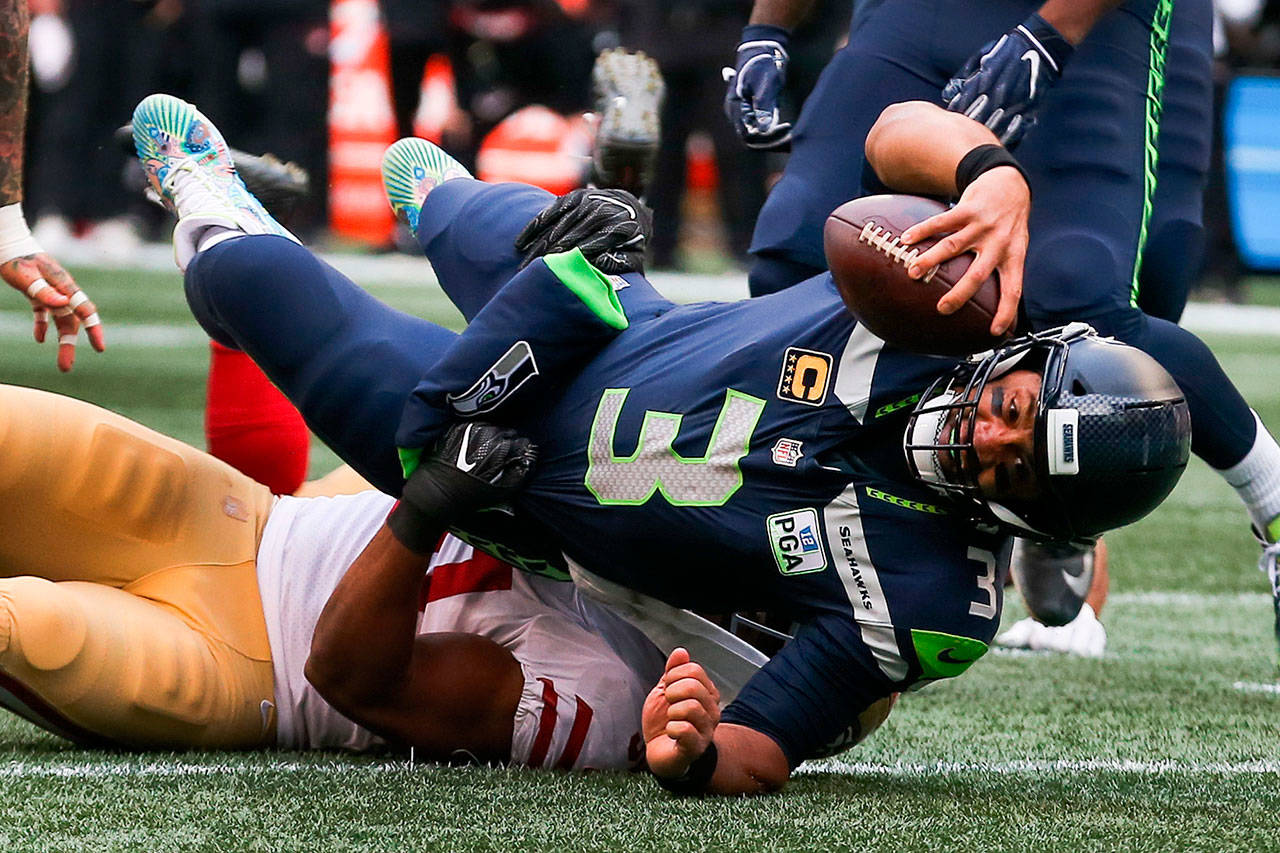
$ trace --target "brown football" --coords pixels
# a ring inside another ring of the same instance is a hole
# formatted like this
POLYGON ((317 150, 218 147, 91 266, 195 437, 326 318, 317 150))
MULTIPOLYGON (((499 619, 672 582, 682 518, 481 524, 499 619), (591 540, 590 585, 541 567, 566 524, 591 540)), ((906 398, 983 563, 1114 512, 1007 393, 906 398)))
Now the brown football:
POLYGON ((947 209, 941 202, 912 195, 875 195, 844 203, 829 216, 824 227, 824 247, 830 272, 848 310, 873 333, 894 346, 916 352, 944 355, 965 355, 989 349, 1001 343, 1007 336, 991 336, 989 329, 999 301, 999 281, 994 273, 986 279, 972 299, 951 315, 937 313, 937 301, 959 281, 975 256, 971 252, 947 261, 918 281, 906 275, 911 258, 938 242, 933 237, 908 248, 899 239, 906 228, 947 209))

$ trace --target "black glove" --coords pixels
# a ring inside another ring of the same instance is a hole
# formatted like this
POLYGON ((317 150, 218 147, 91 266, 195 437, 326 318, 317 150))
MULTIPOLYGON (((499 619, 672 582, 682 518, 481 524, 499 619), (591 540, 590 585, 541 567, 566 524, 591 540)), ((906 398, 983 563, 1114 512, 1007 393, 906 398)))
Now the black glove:
POLYGON ((942 90, 942 98, 949 110, 962 113, 987 126, 1006 147, 1014 147, 1035 122, 1035 111, 1049 88, 1060 78, 1064 65, 1074 51, 1073 46, 1051 25, 1037 14, 1032 14, 1028 19, 1001 37, 995 44, 976 53, 942 90))
POLYGON ((530 473, 536 460, 536 446, 513 430, 473 420, 450 427, 431 452, 410 475, 403 489, 400 502, 387 518, 388 527, 401 543, 417 553, 430 553, 442 532, 455 520, 468 513, 507 502, 513 497, 530 473))
POLYGON ((644 254, 653 229, 652 212, 625 190, 588 188, 575 190, 557 199, 528 223, 516 239, 514 248, 524 256, 522 267, 541 256, 578 248, 595 267, 609 275, 643 271, 644 254))
POLYGON ((737 48, 735 67, 723 69, 723 76, 728 85, 724 105, 726 115, 745 145, 753 149, 770 150, 788 150, 791 138, 791 123, 780 119, 779 102, 786 81, 788 32, 784 28, 766 25, 749 25, 743 30, 742 41, 737 48))

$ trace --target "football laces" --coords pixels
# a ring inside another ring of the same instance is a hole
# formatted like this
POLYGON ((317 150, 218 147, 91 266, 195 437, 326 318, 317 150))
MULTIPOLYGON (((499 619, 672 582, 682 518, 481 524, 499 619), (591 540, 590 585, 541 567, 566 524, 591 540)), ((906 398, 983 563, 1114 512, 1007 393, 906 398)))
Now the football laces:
MULTIPOLYGON (((872 222, 866 222, 859 233, 858 240, 866 243, 908 269, 919 255, 919 249, 904 245, 899 236, 872 222)), ((929 269, 921 280, 929 283, 938 270, 936 266, 929 269)))

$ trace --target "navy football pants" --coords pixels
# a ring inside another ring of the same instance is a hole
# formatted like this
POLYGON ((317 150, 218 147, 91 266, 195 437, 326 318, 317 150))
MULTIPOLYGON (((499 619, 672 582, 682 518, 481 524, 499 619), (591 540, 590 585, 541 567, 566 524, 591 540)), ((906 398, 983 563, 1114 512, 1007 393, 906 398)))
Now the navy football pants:
MULTIPOLYGON (((196 319, 214 341, 246 351, 302 413, 309 427, 337 454, 380 490, 396 496, 404 485, 394 437, 405 403, 416 384, 455 337, 455 333, 425 320, 391 309, 296 243, 277 236, 247 236, 223 242, 197 255, 186 271, 186 295, 196 319)), ((434 189, 423 209, 421 236, 445 291, 469 320, 516 271, 520 260, 511 246, 520 229, 553 198, 544 191, 521 185, 455 181, 434 189), (475 227, 447 229, 457 216, 475 227)))
MULTIPOLYGON (((1212 5, 1206 0, 1177 0, 1164 62, 1164 116, 1148 116, 1147 93, 1153 64, 1152 23, 1158 7, 1170 0, 1134 0, 1103 19, 1080 47, 1040 110, 1039 121, 1017 153, 1031 178, 1033 201, 1023 305, 1033 326, 1041 329, 1080 319, 1150 353, 1170 371, 1188 396, 1193 420, 1193 450, 1216 468, 1236 465, 1252 446, 1256 424, 1244 401, 1203 343, 1175 325, 1200 260, 1202 187, 1208 164, 1211 123, 1210 34, 1212 5), (1146 221, 1146 253, 1136 288, 1134 269, 1144 221, 1146 145, 1157 118, 1159 155, 1157 188, 1146 221)), ((829 65, 797 122, 790 161, 759 216, 753 244, 752 294, 774 292, 824 269, 821 229, 827 214, 844 201, 862 194, 863 140, 879 113, 890 103, 914 99, 938 103, 941 87, 975 50, 1013 26, 1041 4, 1036 0, 887 0, 869 13, 829 65)))

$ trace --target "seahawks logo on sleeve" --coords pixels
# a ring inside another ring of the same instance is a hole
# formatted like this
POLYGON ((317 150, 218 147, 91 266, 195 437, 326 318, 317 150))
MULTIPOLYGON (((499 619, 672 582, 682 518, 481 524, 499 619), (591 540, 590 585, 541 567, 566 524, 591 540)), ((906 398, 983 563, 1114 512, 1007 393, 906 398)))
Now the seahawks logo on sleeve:
POLYGON ((469 418, 494 410, 526 383, 540 373, 531 347, 525 340, 516 342, 478 381, 460 395, 449 395, 447 400, 460 417, 469 418))

